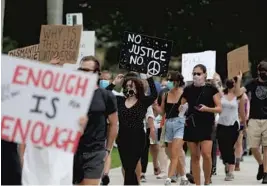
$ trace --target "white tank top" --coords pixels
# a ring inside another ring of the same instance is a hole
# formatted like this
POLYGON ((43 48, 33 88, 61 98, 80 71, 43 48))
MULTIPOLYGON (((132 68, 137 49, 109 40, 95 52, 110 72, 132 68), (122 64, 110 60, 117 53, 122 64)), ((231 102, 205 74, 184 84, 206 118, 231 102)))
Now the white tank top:
POLYGON ((219 117, 218 124, 220 124, 226 126, 233 126, 237 120, 238 124, 239 124, 239 120, 238 107, 239 106, 238 101, 236 97, 234 98, 230 101, 227 99, 225 95, 223 95, 221 99, 222 108, 222 112, 221 112, 219 117))

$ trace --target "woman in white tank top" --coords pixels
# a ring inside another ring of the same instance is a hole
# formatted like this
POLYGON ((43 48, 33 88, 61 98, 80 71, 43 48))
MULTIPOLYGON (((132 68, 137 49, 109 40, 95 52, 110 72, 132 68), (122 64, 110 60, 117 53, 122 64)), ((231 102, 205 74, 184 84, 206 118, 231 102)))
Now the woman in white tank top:
POLYGON ((222 157, 223 162, 225 165, 226 174, 225 181, 233 181, 234 177, 233 173, 235 165, 235 161, 234 146, 238 138, 240 126, 239 115, 239 110, 241 114, 241 120, 245 120, 245 111, 243 102, 244 102, 243 96, 239 97, 238 98, 234 91, 235 87, 235 81, 232 79, 226 81, 226 87, 223 92, 221 97, 222 111, 219 116, 217 128, 217 136, 219 147, 222 157))

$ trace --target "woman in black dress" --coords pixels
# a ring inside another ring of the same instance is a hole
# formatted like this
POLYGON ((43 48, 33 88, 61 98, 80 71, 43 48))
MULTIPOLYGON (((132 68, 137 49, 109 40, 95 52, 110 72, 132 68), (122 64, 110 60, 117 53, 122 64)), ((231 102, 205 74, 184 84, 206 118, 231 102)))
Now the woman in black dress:
MULTIPOLYGON (((123 81, 123 92, 125 96, 117 96, 118 109, 119 123, 119 130, 117 139, 117 143, 121 161, 125 172, 124 185, 139 185, 137 177, 135 171, 137 164, 140 159, 144 149, 146 141, 145 138, 144 123, 143 121, 147 112, 147 108, 154 103, 157 97, 157 91, 152 77, 147 79, 150 89, 151 93, 149 96, 145 96, 144 92, 144 88, 142 83, 140 79, 133 77, 129 77, 123 81)), ((107 89, 113 89, 115 85, 111 84, 107 89)))
POLYGON ((182 104, 188 102, 188 109, 187 114, 186 125, 184 131, 184 142, 186 140, 191 153, 192 170, 194 179, 196 185, 200 185, 200 148, 203 159, 203 165, 205 181, 205 185, 209 185, 211 182, 210 178, 212 165, 211 159, 212 141, 212 134, 215 117, 215 113, 220 113, 222 109, 220 99, 220 95, 218 91, 214 86, 210 84, 206 84, 207 71, 204 65, 199 64, 194 67, 193 72, 193 84, 186 87, 183 94, 182 99, 182 104))

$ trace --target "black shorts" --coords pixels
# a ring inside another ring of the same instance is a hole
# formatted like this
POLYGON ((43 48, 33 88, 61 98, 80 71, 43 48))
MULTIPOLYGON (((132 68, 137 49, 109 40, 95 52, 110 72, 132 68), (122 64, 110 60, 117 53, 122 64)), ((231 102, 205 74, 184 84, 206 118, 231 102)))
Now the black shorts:
POLYGON ((184 130, 184 136, 183 140, 187 142, 194 142, 196 143, 208 140, 212 140, 213 129, 213 125, 209 125, 211 126, 199 127, 185 127, 184 130))
POLYGON ((82 153, 80 152, 76 153, 74 157, 73 176, 73 184, 75 184, 82 183, 80 182, 84 179, 101 179, 104 168, 105 161, 104 160, 104 159, 107 154, 108 153, 104 150, 100 151, 88 152, 84 152, 82 153))

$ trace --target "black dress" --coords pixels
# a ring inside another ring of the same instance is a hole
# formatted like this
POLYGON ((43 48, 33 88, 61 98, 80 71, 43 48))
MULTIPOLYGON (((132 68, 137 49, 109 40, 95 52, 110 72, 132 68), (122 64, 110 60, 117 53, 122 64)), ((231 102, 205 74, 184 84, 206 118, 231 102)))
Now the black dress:
POLYGON ((191 142, 200 142, 206 140, 212 140, 212 135, 215 118, 215 114, 214 113, 206 112, 202 112, 198 111, 195 107, 201 104, 202 104, 208 107, 214 107, 215 105, 214 101, 213 100, 213 96, 218 93, 218 91, 213 85, 207 84, 206 85, 201 87, 197 87, 192 84, 186 87, 182 96, 183 97, 187 100, 188 104, 188 111, 186 115, 186 125, 184 131, 184 141, 191 142))
MULTIPOLYGON (((145 96, 142 100, 138 100, 137 103, 130 108, 127 108, 125 105, 126 98, 121 96, 117 96, 118 109, 119 125, 119 129, 117 141, 118 148, 120 157, 125 173, 124 185, 138 185, 137 177, 135 171, 137 164, 140 159, 144 149, 146 141, 145 138, 144 124, 143 121, 147 112, 147 108, 154 103, 157 97, 157 91, 154 83, 153 78, 149 78, 148 81, 150 88, 151 92, 151 96, 145 96)), ((110 85, 107 89, 112 89, 114 85, 110 85)))

